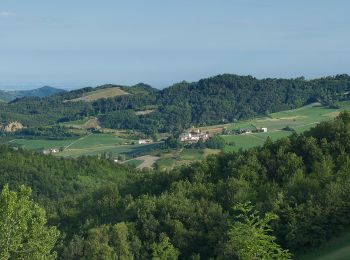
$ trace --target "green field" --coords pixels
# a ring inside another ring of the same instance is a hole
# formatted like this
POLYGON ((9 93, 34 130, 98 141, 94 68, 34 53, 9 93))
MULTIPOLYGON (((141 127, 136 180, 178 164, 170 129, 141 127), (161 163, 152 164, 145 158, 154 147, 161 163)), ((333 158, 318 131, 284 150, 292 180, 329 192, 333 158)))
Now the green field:
POLYGON ((345 231, 342 235, 331 240, 319 248, 317 248, 300 256, 296 256, 296 259, 303 260, 346 260, 350 259, 350 230, 348 229, 346 233, 345 231))
POLYGON ((69 102, 74 102, 81 101, 90 102, 103 98, 109 98, 117 96, 126 95, 130 94, 123 90, 118 87, 111 87, 113 88, 108 88, 100 89, 93 91, 85 93, 84 93, 82 97, 69 100, 69 102))
POLYGON ((132 159, 127 161, 123 164, 125 165, 132 166, 130 167, 135 167, 135 168, 143 163, 143 162, 142 160, 132 159))
POLYGON ((208 149, 201 150, 197 149, 183 149, 178 151, 174 150, 174 151, 162 154, 161 157, 156 163, 159 169, 164 170, 166 170, 174 168, 174 167, 184 165, 192 163, 191 162, 204 160, 207 156, 211 154, 215 154, 220 152, 220 150, 208 149))
POLYGON ((85 118, 73 121, 64 122, 60 123, 61 125, 70 126, 75 125, 80 126, 86 123, 90 118, 87 117, 85 118))
POLYGON ((54 148, 61 148, 64 150, 54 155, 68 157, 76 157, 84 155, 88 155, 111 154, 113 155, 124 154, 132 156, 138 154, 143 153, 153 148, 154 144, 144 145, 132 144, 133 140, 124 139, 116 136, 112 134, 90 134, 80 138, 76 139, 60 140, 53 140, 31 139, 19 139, 7 140, 7 143, 14 145, 18 145, 24 148, 34 150, 54 148))
MULTIPOLYGON (((314 126, 321 121, 330 120, 339 114, 340 110, 350 109, 350 102, 344 102, 339 104, 341 109, 332 109, 323 107, 318 104, 309 105, 298 109, 273 113, 268 117, 260 118, 229 124, 216 126, 202 127, 202 130, 221 132, 224 128, 228 130, 239 129, 253 129, 256 127, 268 127, 268 133, 259 133, 236 135, 221 135, 226 141, 225 151, 236 151, 240 149, 245 149, 261 145, 263 144, 268 136, 273 140, 288 136, 292 132, 281 130, 285 127, 288 126, 298 132, 302 132, 314 126)), ((24 148, 35 150, 53 148, 61 148, 62 152, 55 154, 55 155, 67 157, 77 157, 83 155, 90 155, 109 154, 113 155, 124 154, 129 158, 150 152, 154 148, 154 144, 146 145, 142 145, 134 144, 135 140, 128 139, 128 137, 115 133, 90 133, 80 138, 60 140, 30 139, 3 139, 2 142, 20 146, 24 148)), ((204 159, 207 155, 205 151, 186 149, 179 151, 166 152, 160 155, 161 159, 156 163, 162 168, 173 168, 173 167, 204 159)), ((66 123, 72 125, 83 125, 90 121, 96 119, 90 118, 66 123)))
POLYGON ((118 137, 111 134, 90 134, 88 135, 83 137, 79 139, 74 142, 68 147, 66 148, 73 149, 82 149, 98 147, 114 146, 117 145, 126 144, 130 141, 118 137))
POLYGON ((7 142, 8 143, 14 145, 18 145, 22 147, 23 148, 34 150, 43 149, 55 148, 66 147, 77 139, 54 140, 39 139, 14 139, 7 142))
POLYGON ((113 155, 124 154, 136 155, 137 154, 143 153, 153 148, 154 144, 144 145, 132 144, 132 140, 124 139, 116 136, 112 134, 91 134, 77 140, 69 146, 62 152, 57 155, 61 156, 65 156, 76 157, 83 155, 96 155, 104 153, 113 155))
POLYGON ((136 155, 147 153, 147 151, 152 149, 153 145, 106 145, 104 146, 83 148, 69 149, 57 154, 58 156, 71 157, 78 157, 84 155, 89 155, 110 154, 114 156, 118 155, 119 154, 126 154, 131 156, 132 157, 136 155))
POLYGON ((273 140, 288 136, 292 132, 281 130, 285 127, 288 126, 299 133, 309 129, 322 121, 330 120, 337 116, 341 110, 349 109, 350 105, 347 101, 339 104, 342 108, 338 109, 334 109, 321 106, 318 104, 314 104, 303 107, 302 108, 274 113, 267 117, 238 122, 233 124, 225 125, 219 127, 230 130, 235 129, 255 129, 255 127, 264 127, 268 128, 268 133, 258 133, 235 135, 222 135, 222 136, 228 144, 225 148, 225 151, 236 151, 240 149, 246 149, 257 146, 262 145, 268 136, 273 140))

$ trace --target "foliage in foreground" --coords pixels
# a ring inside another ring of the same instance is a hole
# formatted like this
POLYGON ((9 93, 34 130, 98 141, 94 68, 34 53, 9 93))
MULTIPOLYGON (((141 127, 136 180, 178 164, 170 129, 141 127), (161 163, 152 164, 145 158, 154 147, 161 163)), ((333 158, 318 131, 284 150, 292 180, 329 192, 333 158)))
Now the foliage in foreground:
POLYGON ((8 185, 5 185, 0 195, 0 259, 54 259, 57 253, 52 251, 58 237, 59 233, 55 227, 47 227, 46 215, 44 210, 30 199, 31 189, 21 186, 18 193, 9 190, 8 185))
POLYGON ((225 246, 223 254, 226 259, 235 258, 247 260, 262 259, 266 260, 275 259, 282 260, 291 259, 291 255, 287 250, 283 250, 276 242, 276 236, 270 235, 273 231, 269 222, 279 219, 277 215, 269 212, 264 215, 264 217, 260 217, 258 212, 253 207, 250 202, 244 203, 244 204, 240 203, 234 206, 233 210, 239 212, 232 224, 230 226, 228 233, 228 241, 225 246))
POLYGON ((116 165, 112 161, 90 157, 82 157, 76 160, 45 156, 21 149, 15 151, 5 146, 0 146, 0 186, 8 183, 12 189, 20 190, 20 185, 24 184, 33 188, 33 197, 37 203, 46 209, 49 224, 57 226, 61 234, 55 248, 60 259, 119 259, 149 259, 153 258, 186 259, 239 259, 272 257, 287 259, 300 250, 318 246, 334 236, 350 224, 350 113, 343 112, 334 122, 324 122, 304 134, 295 134, 275 142, 269 140, 261 147, 248 150, 211 156, 204 161, 168 172, 138 171, 134 169, 116 165), (234 204, 240 208, 233 209, 234 204))

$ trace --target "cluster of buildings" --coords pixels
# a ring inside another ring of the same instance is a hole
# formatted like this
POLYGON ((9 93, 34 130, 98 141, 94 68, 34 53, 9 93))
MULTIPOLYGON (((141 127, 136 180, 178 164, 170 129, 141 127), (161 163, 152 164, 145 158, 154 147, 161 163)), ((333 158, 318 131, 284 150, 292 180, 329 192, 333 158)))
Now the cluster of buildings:
POLYGON ((267 128, 265 127, 257 127, 254 132, 267 132, 267 128))
POLYGON ((225 128, 223 129, 222 134, 227 135, 238 135, 243 134, 260 133, 264 133, 268 132, 268 129, 265 127, 257 127, 253 129, 246 128, 245 130, 244 128, 238 129, 229 130, 225 128))
POLYGON ((258 133, 262 132, 264 133, 268 131, 266 127, 258 127, 252 130, 253 129, 241 129, 235 130, 235 134, 245 134, 258 133))
POLYGON ((179 136, 179 141, 182 142, 191 143, 195 143, 201 140, 204 141, 208 140, 211 136, 210 136, 209 132, 203 132, 199 129, 195 129, 193 128, 183 133, 179 136))
POLYGON ((51 148, 49 149, 44 149, 42 150, 42 154, 45 154, 46 155, 60 152, 60 149, 58 148, 51 148))

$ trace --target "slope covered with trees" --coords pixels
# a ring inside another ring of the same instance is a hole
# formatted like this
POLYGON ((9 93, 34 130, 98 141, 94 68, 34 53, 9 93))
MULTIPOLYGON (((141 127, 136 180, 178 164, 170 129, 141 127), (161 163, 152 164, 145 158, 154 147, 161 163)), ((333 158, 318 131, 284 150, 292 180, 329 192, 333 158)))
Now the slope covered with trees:
POLYGON ((240 76, 225 74, 191 83, 183 82, 169 87, 150 96, 136 97, 131 96, 117 99, 101 100, 93 104, 94 113, 103 112, 102 122, 109 127, 133 128, 145 131, 152 129, 163 132, 169 131, 177 132, 192 125, 210 125, 250 118, 260 115, 266 115, 273 112, 297 108, 312 102, 320 102, 326 105, 331 105, 337 101, 347 99, 347 93, 350 89, 350 76, 342 75, 312 80, 307 80, 303 78, 291 79, 267 79, 259 80, 250 76, 240 76), (152 105, 157 108, 153 113, 140 117, 135 116, 129 119, 133 110, 140 109, 147 105, 152 105))
POLYGON ((0 188, 7 184, 15 191, 23 184, 32 188, 34 200, 47 210, 48 224, 57 226, 61 234, 55 248, 60 259, 152 259, 178 259, 250 259, 255 258, 288 259, 301 250, 318 246, 349 225, 350 199, 350 113, 343 112, 334 122, 325 122, 303 134, 296 134, 275 142, 269 140, 261 147, 243 151, 210 156, 207 160, 167 172, 148 171, 142 172, 122 166, 103 158, 83 157, 76 160, 44 156, 20 149, 16 151, 6 146, 0 146, 0 188))
MULTIPOLYGON (((74 120, 88 116, 97 116, 105 127, 112 128, 135 129, 151 135, 158 132, 171 132, 176 133, 192 125, 209 125, 249 118, 260 115, 264 115, 278 111, 297 108, 312 102, 320 102, 325 105, 333 105, 336 101, 348 99, 348 94, 350 90, 350 76, 342 75, 311 80, 307 80, 303 78, 289 79, 257 79, 250 76, 241 76, 225 74, 191 83, 182 82, 159 91, 145 84, 140 84, 130 87, 116 86, 131 94, 105 99, 100 99, 93 102, 66 102, 81 97, 84 93, 96 90, 92 88, 86 88, 45 98, 28 98, 18 99, 8 104, 0 104, 0 121, 5 122, 17 120, 30 127, 55 124, 59 122, 74 120), (144 114, 137 114, 136 112, 146 110, 152 112, 144 114)), ((107 88, 114 85, 106 85, 98 88, 107 88)))

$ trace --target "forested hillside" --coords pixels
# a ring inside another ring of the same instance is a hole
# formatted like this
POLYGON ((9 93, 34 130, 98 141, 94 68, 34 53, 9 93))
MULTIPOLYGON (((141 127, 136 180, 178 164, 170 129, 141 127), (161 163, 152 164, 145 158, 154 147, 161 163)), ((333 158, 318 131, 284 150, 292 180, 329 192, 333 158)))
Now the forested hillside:
MULTIPOLYGON (((268 140, 263 147, 237 152, 210 156, 207 160, 167 172, 146 171, 142 172, 118 165, 104 158, 83 157, 76 160, 44 156, 25 150, 14 150, 5 146, 0 146, 0 187, 8 183, 11 190, 18 190, 22 183, 32 188, 34 200, 47 210, 48 225, 57 226, 60 236, 54 249, 60 259, 160 259, 254 259, 289 259, 292 253, 318 246, 349 225, 350 199, 350 113, 344 112, 333 122, 325 122, 303 134, 296 134, 275 142, 268 140)), ((7 224, 0 221, 0 227, 7 224)))
MULTIPOLYGON (((88 88, 77 90, 45 98, 25 98, 16 100, 8 104, 0 104, 0 120, 4 123, 12 120, 17 120, 30 127, 55 124, 61 122, 74 120, 89 116, 97 116, 104 127, 112 128, 133 129, 141 131, 150 135, 159 132, 171 132, 176 133, 192 125, 198 126, 230 122, 241 119, 245 119, 278 111, 296 108, 312 102, 320 102, 326 105, 331 105, 340 100, 346 100, 350 89, 350 76, 342 75, 311 80, 307 80, 303 78, 289 79, 265 79, 259 80, 250 76, 241 76, 225 74, 191 83, 182 82, 159 91, 145 84, 139 84, 131 87, 117 86, 131 95, 118 96, 106 99, 100 99, 93 102, 67 102, 68 100, 77 99, 85 93, 96 89, 88 88), (146 114, 141 111, 148 111, 146 114)), ((115 85, 105 85, 97 89, 106 88, 115 85)))

